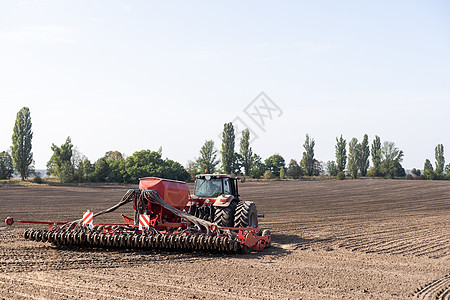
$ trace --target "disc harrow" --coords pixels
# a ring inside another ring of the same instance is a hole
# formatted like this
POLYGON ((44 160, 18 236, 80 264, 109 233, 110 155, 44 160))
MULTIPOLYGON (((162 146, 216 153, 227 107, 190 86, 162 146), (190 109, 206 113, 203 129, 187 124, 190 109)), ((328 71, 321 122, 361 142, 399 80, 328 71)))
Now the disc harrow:
POLYGON ((59 247, 60 246, 97 247, 151 250, 166 250, 193 251, 202 251, 220 253, 244 253, 248 252, 247 246, 243 245, 237 237, 222 235, 212 235, 205 233, 197 233, 193 234, 183 233, 140 233, 83 231, 63 230, 50 230, 28 229, 24 232, 24 238, 31 241, 42 242, 47 242, 59 247))

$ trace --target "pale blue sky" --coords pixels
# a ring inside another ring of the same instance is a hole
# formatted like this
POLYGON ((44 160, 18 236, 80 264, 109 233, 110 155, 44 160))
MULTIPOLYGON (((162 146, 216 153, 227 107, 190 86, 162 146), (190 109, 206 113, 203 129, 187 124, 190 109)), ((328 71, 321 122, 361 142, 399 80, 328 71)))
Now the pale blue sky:
POLYGON ((306 132, 316 140, 316 158, 325 162, 334 159, 335 137, 341 134, 348 140, 368 134, 371 141, 376 133, 383 140, 394 141, 405 153, 404 168, 422 168, 426 158, 434 159, 434 146, 443 142, 450 163, 449 112, 450 108, 450 4, 446 1, 246 1, 212 2, 208 1, 15 1, 0 0, 0 152, 9 148, 16 113, 24 106, 30 107, 34 133, 33 149, 36 168, 44 168, 52 153, 51 144, 62 144, 69 135, 74 145, 93 162, 110 150, 118 150, 128 155, 138 150, 163 148, 163 156, 186 163, 196 157, 205 140, 213 138, 220 149, 219 135, 225 123, 241 117, 259 137, 252 144, 253 150, 264 158, 279 152, 288 162, 291 158, 300 159, 306 132), (244 110, 262 90, 282 109, 282 115, 267 121, 264 132, 249 119, 244 110))

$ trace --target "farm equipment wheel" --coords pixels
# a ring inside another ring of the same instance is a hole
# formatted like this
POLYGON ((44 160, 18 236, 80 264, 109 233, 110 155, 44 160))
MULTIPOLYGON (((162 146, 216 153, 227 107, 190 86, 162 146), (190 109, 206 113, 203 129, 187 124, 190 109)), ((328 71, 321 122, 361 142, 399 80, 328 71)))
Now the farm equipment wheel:
MULTIPOLYGON (((266 229, 262 231, 261 236, 270 236, 271 234, 270 230, 269 230, 266 229)), ((270 247, 271 246, 271 242, 270 241, 267 245, 267 247, 270 247)))
POLYGON ((248 254, 251 253, 252 249, 249 247, 245 245, 241 245, 240 252, 240 253, 244 254, 248 254))
POLYGON ((215 222, 218 226, 225 227, 234 227, 236 207, 238 206, 236 201, 232 201, 229 205, 228 207, 216 207, 215 210, 216 208, 214 219, 214 224, 215 222))
POLYGON ((239 203, 238 203, 235 214, 234 225, 234 227, 251 227, 256 228, 258 227, 258 223, 257 212, 256 207, 254 203, 250 201, 243 201, 239 203))

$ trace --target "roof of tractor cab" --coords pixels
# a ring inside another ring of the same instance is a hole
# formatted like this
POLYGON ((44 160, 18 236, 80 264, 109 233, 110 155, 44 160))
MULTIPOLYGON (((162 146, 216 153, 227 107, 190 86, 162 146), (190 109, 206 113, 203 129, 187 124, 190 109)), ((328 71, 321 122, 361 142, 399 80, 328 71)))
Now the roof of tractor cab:
POLYGON ((200 174, 196 175, 196 178, 208 177, 223 178, 230 178, 231 176, 227 174, 200 174))

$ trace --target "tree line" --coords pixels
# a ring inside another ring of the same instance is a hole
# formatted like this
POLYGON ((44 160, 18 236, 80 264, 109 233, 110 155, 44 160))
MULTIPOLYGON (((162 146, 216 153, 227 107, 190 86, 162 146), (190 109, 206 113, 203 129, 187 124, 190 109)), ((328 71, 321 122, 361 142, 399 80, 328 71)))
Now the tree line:
MULTIPOLYGON (((239 151, 235 152, 236 144, 235 130, 231 122, 224 124, 220 157, 213 140, 206 140, 200 149, 198 158, 188 162, 186 168, 178 162, 162 157, 162 148, 157 151, 145 150, 137 151, 127 157, 118 151, 108 151, 93 164, 73 146, 70 136, 60 147, 52 143, 53 154, 47 164, 47 174, 56 176, 61 182, 102 182, 135 183, 142 177, 152 176, 185 181, 194 178, 196 174, 222 172, 236 175, 240 174, 254 178, 272 179, 277 178, 288 178, 297 179, 304 176, 317 176, 326 174, 343 180, 348 176, 355 178, 362 176, 391 178, 405 177, 409 179, 450 179, 450 164, 445 165, 444 147, 441 143, 435 147, 435 168, 427 158, 422 172, 414 168, 408 176, 401 164, 404 154, 393 142, 387 141, 382 142, 379 136, 375 137, 370 145, 367 133, 360 142, 354 136, 349 142, 341 136, 336 138, 335 151, 335 160, 325 163, 316 159, 314 154, 315 140, 306 134, 301 160, 291 159, 287 165, 284 158, 276 153, 264 160, 254 152, 250 144, 250 131, 246 129, 242 131, 238 147, 239 151)), ((0 153, 0 179, 10 179, 15 171, 23 179, 35 174, 31 140, 33 136, 30 110, 25 106, 17 114, 13 132, 11 149, 0 153)))
POLYGON ((349 143, 342 136, 336 137, 335 154, 336 159, 325 163, 316 159, 314 154, 315 140, 307 134, 303 147, 302 157, 300 162, 292 158, 286 167, 285 159, 280 155, 276 153, 264 160, 254 152, 250 145, 250 133, 248 129, 242 131, 242 136, 239 142, 239 152, 235 152, 235 132, 232 123, 225 123, 222 134, 222 160, 217 159, 218 153, 215 149, 213 140, 207 140, 201 148, 198 158, 188 162, 187 170, 192 178, 198 173, 213 173, 217 171, 233 174, 243 174, 250 177, 270 179, 275 178, 288 178, 297 179, 303 176, 317 176, 326 174, 339 179, 344 179, 348 176, 355 179, 359 177, 373 177, 419 179, 450 179, 450 164, 445 165, 444 150, 442 143, 435 147, 436 166, 434 170, 431 162, 427 159, 424 166, 424 174, 420 174, 420 170, 412 169, 410 174, 406 175, 405 170, 402 166, 404 152, 395 146, 394 142, 386 141, 382 142, 380 136, 376 136, 370 145, 367 133, 360 142, 354 136, 349 143), (218 167, 221 161, 221 167, 218 167))
POLYGON ((127 183, 133 183, 138 182, 139 178, 152 176, 184 181, 189 179, 189 175, 182 165, 175 161, 168 159, 162 159, 162 148, 157 151, 146 150, 136 151, 132 155, 125 158, 123 154, 118 151, 110 151, 105 153, 105 155, 92 164, 87 157, 81 155, 73 146, 70 137, 67 137, 66 142, 60 146, 52 145, 53 154, 47 164, 47 175, 54 175, 63 182, 104 182, 127 183))

